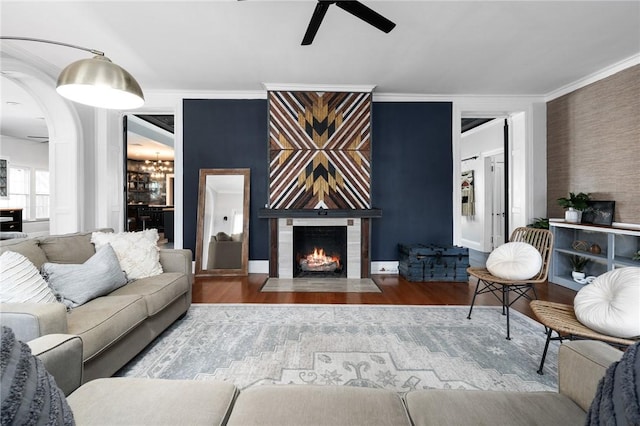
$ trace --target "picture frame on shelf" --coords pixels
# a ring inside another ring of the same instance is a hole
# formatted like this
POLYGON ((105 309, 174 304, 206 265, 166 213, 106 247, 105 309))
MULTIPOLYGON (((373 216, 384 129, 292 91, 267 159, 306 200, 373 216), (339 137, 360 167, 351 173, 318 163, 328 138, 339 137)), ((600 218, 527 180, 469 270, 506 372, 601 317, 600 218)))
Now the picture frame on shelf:
POLYGON ((582 223, 587 224, 610 226, 612 225, 615 211, 615 201, 603 201, 589 200, 587 203, 587 207, 582 214, 582 223))

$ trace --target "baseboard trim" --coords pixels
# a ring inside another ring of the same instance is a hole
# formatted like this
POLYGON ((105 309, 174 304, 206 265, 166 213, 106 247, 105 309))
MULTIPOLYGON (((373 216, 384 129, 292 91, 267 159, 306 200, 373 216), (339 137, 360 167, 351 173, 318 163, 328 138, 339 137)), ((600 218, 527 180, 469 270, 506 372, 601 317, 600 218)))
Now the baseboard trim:
POLYGON ((398 261, 371 261, 371 274, 398 274, 398 261))

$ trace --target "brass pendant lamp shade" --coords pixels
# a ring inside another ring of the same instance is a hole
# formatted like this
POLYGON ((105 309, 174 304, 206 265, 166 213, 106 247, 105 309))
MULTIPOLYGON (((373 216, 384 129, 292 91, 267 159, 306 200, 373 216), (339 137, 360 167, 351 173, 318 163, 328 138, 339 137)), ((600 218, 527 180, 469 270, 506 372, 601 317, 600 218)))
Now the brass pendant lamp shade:
POLYGON ((61 96, 76 102, 93 106, 111 109, 133 109, 141 107, 144 103, 144 96, 139 85, 132 75, 119 66, 111 62, 107 57, 98 55, 92 58, 84 59, 74 62, 66 67, 58 77, 56 90, 61 96))
POLYGON ((72 101, 96 107, 124 110, 139 108, 144 104, 144 96, 140 86, 133 76, 121 67, 115 64, 100 51, 60 42, 26 37, 0 36, 0 39, 31 41, 59 45, 73 48, 90 52, 96 56, 89 59, 83 59, 72 63, 63 69, 57 80, 56 90, 62 96, 72 101))

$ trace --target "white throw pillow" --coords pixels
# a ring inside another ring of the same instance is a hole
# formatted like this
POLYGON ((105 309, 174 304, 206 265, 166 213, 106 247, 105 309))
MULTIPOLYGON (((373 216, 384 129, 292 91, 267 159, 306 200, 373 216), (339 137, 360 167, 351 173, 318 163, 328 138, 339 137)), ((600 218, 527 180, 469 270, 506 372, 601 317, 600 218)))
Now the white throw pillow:
POLYGON ((163 272, 162 266, 159 261, 159 251, 157 244, 159 237, 156 229, 149 229, 138 232, 125 232, 121 233, 95 232, 92 235, 91 242, 94 243, 97 249, 107 244, 111 245, 115 251, 122 268, 125 272, 129 280, 138 279, 157 275, 163 272))
POLYGON ((107 294, 126 284, 127 280, 114 251, 109 244, 98 249, 94 255, 82 264, 44 263, 41 269, 49 284, 67 307, 72 308, 79 306, 93 299, 107 294))
POLYGON ((511 280, 527 280, 539 273, 542 265, 542 258, 540 252, 533 246, 527 243, 521 242, 509 242, 500 246, 492 251, 487 260, 486 265, 487 270, 493 275, 500 278, 511 280))
POLYGON ((623 338, 629 338, 640 336, 640 267, 626 267, 611 271, 599 276, 590 284, 579 290, 574 300, 574 309, 577 319, 586 326, 594 330, 607 335, 623 338))
POLYGON ((5 251, 0 257, 0 302, 5 303, 52 303, 57 302, 55 295, 48 286, 33 263, 27 258, 21 254, 10 251, 5 251))

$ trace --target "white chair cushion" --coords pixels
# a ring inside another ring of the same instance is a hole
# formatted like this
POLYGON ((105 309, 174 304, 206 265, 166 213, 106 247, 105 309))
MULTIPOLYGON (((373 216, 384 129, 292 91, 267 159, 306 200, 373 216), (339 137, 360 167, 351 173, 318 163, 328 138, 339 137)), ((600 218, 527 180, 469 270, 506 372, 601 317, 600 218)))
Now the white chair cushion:
POLYGON ((574 309, 577 319, 586 326, 598 332, 611 336, 623 338, 629 338, 640 336, 640 311, 639 307, 640 295, 640 267, 626 267, 611 271, 599 276, 590 284, 582 288, 577 294, 574 300, 574 309))
POLYGON ((500 246, 492 251, 487 260, 486 265, 487 270, 493 275, 500 278, 511 280, 524 280, 529 279, 536 275, 540 271, 542 264, 542 258, 540 252, 533 246, 527 243, 521 242, 509 242, 500 246))

